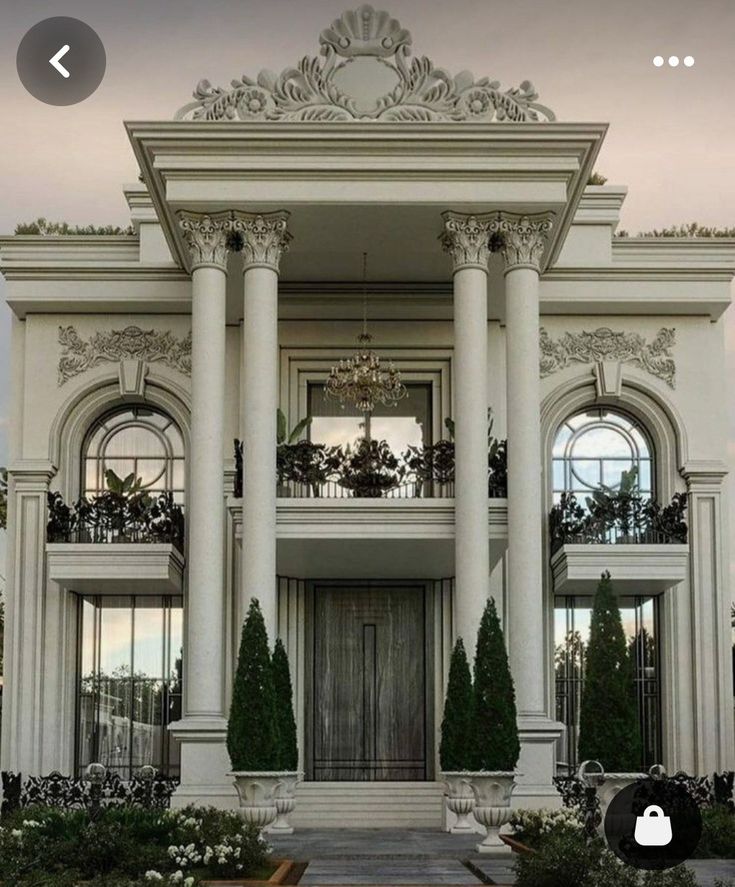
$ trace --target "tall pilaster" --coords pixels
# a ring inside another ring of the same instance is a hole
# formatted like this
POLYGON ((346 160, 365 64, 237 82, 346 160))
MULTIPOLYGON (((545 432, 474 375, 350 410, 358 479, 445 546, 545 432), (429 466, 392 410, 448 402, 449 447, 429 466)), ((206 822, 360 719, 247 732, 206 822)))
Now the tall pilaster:
POLYGON ((235 212, 234 231, 242 238, 244 319, 243 342, 243 450, 244 456, 242 514, 242 608, 244 613, 253 597, 260 601, 270 641, 274 641, 277 631, 276 542, 276 414, 278 406, 278 284, 280 260, 291 238, 287 230, 289 214, 285 212, 258 214, 235 212))
POLYGON ((443 216, 444 224, 442 244, 453 260, 454 326, 454 355, 455 483, 455 637, 462 637, 469 656, 473 655, 478 627, 489 591, 488 468, 487 418, 488 414, 487 351, 487 282, 488 274, 490 217, 445 212, 443 216))
POLYGON ((693 460, 684 465, 682 472, 686 480, 689 494, 689 528, 691 611, 691 645, 689 656, 693 671, 693 748, 695 773, 708 773, 730 768, 735 757, 735 744, 733 723, 730 612, 731 600, 727 580, 727 521, 724 506, 723 483, 728 471, 723 463, 693 460))
POLYGON ((181 786, 177 794, 177 803, 186 803, 194 797, 210 797, 228 792, 222 781, 229 767, 224 742, 226 729, 224 644, 225 608, 224 537, 225 522, 224 491, 225 318, 227 245, 231 227, 231 213, 201 214, 181 212, 178 219, 192 261, 192 327, 191 438, 187 521, 189 530, 188 581, 186 607, 186 645, 183 718, 171 728, 181 743, 181 786))
POLYGON ((552 223, 548 216, 516 216, 501 213, 492 224, 492 231, 500 240, 505 269, 508 470, 508 610, 507 643, 515 685, 522 745, 519 767, 527 784, 550 787, 554 769, 553 742, 559 730, 547 715, 547 648, 544 642, 545 632, 543 589, 543 566, 542 463, 540 437, 539 324, 539 286, 540 264, 552 223))

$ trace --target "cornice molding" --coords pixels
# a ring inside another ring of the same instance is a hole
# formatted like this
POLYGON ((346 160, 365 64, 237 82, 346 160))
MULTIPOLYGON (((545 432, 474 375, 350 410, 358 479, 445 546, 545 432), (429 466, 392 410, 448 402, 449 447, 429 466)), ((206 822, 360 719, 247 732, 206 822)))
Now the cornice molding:
POLYGON ((284 69, 280 75, 264 70, 254 80, 246 76, 232 80, 230 88, 213 87, 208 80, 201 80, 193 94, 195 101, 178 110, 176 119, 224 121, 295 121, 324 122, 368 120, 411 123, 440 121, 507 122, 532 122, 555 119, 552 111, 537 102, 538 94, 530 81, 524 81, 518 87, 502 90, 499 82, 485 77, 476 80, 467 70, 454 77, 424 56, 410 60, 412 40, 411 33, 387 13, 365 4, 356 9, 347 11, 320 34, 320 57, 306 56, 295 66, 284 69), (394 86, 366 107, 339 85, 344 68, 357 59, 372 59, 383 76, 386 68, 393 74, 394 86))

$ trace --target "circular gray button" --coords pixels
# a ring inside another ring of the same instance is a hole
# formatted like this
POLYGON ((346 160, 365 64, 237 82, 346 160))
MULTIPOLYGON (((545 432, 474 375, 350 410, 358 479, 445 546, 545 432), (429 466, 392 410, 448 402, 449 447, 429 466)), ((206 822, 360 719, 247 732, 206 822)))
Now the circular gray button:
POLYGON ((72 17, 52 17, 39 22, 26 33, 19 46, 16 59, 17 71, 24 86, 35 98, 50 105, 63 106, 79 103, 89 97, 100 85, 106 71, 106 54, 104 46, 96 32, 86 23, 72 17))

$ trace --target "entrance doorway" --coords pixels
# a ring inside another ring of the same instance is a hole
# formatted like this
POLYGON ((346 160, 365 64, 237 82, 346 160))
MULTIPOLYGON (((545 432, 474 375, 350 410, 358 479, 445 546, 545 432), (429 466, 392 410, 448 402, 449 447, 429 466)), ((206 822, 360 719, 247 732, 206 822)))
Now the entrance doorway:
POLYGON ((306 753, 307 779, 318 781, 415 781, 433 778, 427 738, 432 735, 432 725, 428 723, 431 659, 427 641, 431 634, 427 629, 426 585, 422 584, 377 584, 313 583, 307 595, 307 635, 306 753))

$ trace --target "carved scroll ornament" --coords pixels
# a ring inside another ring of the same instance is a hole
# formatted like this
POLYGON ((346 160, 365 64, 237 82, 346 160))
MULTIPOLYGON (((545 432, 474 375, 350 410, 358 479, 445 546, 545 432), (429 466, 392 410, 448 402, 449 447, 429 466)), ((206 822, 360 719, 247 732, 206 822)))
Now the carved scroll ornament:
POLYGON ((129 326, 121 330, 112 330, 108 332, 97 332, 87 340, 82 339, 73 326, 60 326, 58 342, 62 347, 58 367, 58 384, 62 385, 72 378, 103 363, 118 363, 123 360, 136 359, 154 363, 159 362, 186 375, 191 374, 191 332, 181 340, 168 331, 143 330, 136 326, 129 326))
POLYGON ((543 327, 540 331, 540 373, 542 377, 548 376, 574 363, 593 363, 605 361, 618 361, 632 364, 665 382, 669 387, 674 388, 676 368, 671 350, 675 344, 675 328, 661 328, 650 343, 638 333, 618 331, 603 327, 591 332, 565 333, 555 342, 543 327))
POLYGON ((468 70, 453 76, 426 57, 415 58, 409 63, 412 35, 386 12, 366 4, 345 13, 320 34, 321 58, 306 56, 294 67, 287 68, 279 75, 264 69, 254 80, 246 76, 231 81, 231 88, 213 87, 208 80, 201 80, 193 94, 195 101, 181 108, 176 115, 177 119, 220 121, 337 121, 370 120, 392 122, 529 122, 555 119, 552 111, 537 102, 538 95, 530 81, 523 81, 520 86, 503 90, 499 82, 486 77, 476 80, 468 70), (368 57, 389 68, 395 76, 396 86, 378 99, 370 110, 359 108, 356 100, 341 89, 335 79, 337 73, 356 59, 368 57))

